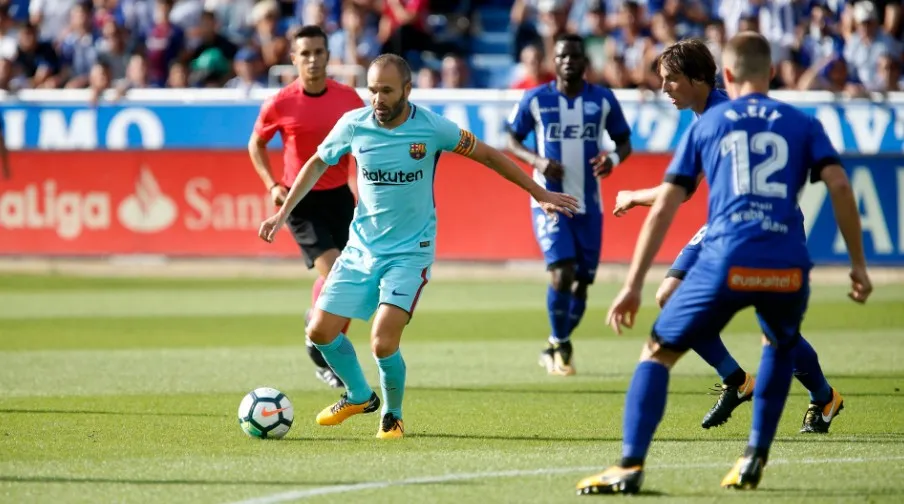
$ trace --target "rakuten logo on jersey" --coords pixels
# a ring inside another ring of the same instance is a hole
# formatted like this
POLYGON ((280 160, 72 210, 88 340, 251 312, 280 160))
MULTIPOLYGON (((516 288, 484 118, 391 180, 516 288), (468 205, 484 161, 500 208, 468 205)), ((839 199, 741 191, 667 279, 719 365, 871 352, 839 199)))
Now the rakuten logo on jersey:
POLYGON ((91 192, 59 191, 55 180, 49 179, 40 184, 30 184, 24 187, 22 191, 5 191, 0 194, 0 227, 11 230, 31 229, 36 230, 54 230, 60 238, 71 240, 80 236, 85 229, 94 230, 108 229, 110 225, 111 204, 109 194, 105 192, 89 191, 91 192))
POLYGON ((423 170, 419 170, 412 172, 405 172, 401 170, 391 171, 387 171, 380 169, 374 171, 372 170, 362 169, 361 175, 363 179, 370 182, 374 185, 405 185, 416 182, 423 179, 424 175, 423 170))

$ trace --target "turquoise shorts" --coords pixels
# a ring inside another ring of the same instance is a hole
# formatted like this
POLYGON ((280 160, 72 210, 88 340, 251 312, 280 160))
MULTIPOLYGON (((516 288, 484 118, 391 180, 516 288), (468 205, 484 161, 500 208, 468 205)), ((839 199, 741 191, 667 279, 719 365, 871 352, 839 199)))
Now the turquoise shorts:
POLYGON ((432 257, 405 256, 375 257, 354 247, 347 246, 336 261, 324 284, 322 291, 316 303, 317 308, 329 313, 344 317, 369 320, 380 304, 388 304, 398 307, 412 315, 425 286, 429 282, 432 257))

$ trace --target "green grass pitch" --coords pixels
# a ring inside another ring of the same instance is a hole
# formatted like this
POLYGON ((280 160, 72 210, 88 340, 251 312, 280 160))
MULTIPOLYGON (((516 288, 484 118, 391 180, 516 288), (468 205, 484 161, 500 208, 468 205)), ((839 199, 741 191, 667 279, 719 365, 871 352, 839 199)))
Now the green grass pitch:
MULTIPOLYGON (((604 315, 617 286, 603 284, 592 287, 588 311, 575 337, 577 376, 548 377, 535 361, 548 334, 542 281, 431 282, 402 343, 409 374, 404 410, 408 437, 398 442, 376 440, 377 415, 358 416, 333 429, 315 426, 314 415, 339 395, 316 380, 304 350, 301 315, 309 301, 309 282, 282 280, 112 279, 14 275, 0 277, 0 502, 165 502, 169 503, 382 502, 574 502, 577 480, 619 459, 624 392, 655 313, 651 284, 636 329, 618 338, 604 324, 604 315), (262 441, 245 437, 237 424, 236 409, 243 395, 257 386, 273 386, 287 393, 295 408, 295 424, 284 440, 262 441)), ((719 489, 719 483, 745 445, 751 414, 750 404, 742 405, 728 425, 705 432, 698 423, 716 398, 707 391, 718 379, 696 356, 688 355, 673 372, 666 416, 652 445, 642 500, 677 502, 900 502, 904 484, 904 286, 879 286, 866 307, 847 301, 844 287, 815 287, 804 328, 834 386, 846 397, 846 407, 826 437, 797 434, 809 398, 795 382, 761 488, 744 494, 719 489)), ((759 337, 752 313, 744 311, 725 332, 726 342, 744 368, 755 371, 759 357, 759 337)), ((368 325, 355 321, 350 332, 371 383, 378 386, 376 368, 367 346, 368 325)))

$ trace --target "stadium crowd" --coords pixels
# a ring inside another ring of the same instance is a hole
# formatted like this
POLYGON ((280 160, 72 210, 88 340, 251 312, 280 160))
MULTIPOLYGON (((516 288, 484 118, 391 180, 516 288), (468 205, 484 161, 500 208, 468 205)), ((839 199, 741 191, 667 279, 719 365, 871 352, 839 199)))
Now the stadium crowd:
POLYGON ((904 11, 899 0, 321 0, 0 0, 0 88, 11 91, 27 88, 115 88, 122 94, 133 88, 228 87, 248 90, 288 82, 294 77, 288 50, 293 32, 306 23, 320 25, 328 33, 332 67, 342 82, 363 85, 363 68, 381 52, 393 52, 409 58, 417 72, 415 86, 454 88, 501 86, 499 79, 491 82, 473 72, 472 58, 487 47, 480 38, 492 29, 507 35, 503 48, 507 64, 502 85, 525 89, 553 79, 551 52, 552 38, 565 31, 585 35, 591 63, 588 79, 615 88, 657 88, 660 82, 652 66, 663 46, 685 37, 703 37, 717 58, 725 41, 740 30, 759 30, 771 42, 777 71, 774 89, 827 90, 860 97, 869 91, 903 91, 904 11), (504 9, 507 18, 485 16, 504 9))

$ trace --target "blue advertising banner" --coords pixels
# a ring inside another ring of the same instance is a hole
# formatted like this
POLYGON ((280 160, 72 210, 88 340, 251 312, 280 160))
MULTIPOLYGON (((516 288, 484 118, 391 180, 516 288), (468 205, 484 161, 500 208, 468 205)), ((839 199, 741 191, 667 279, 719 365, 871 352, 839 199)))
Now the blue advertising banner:
MULTIPOLYGON (((860 210, 866 259, 870 265, 904 265, 904 156, 861 156, 845 157, 843 163, 849 175, 855 198, 860 210)), ((805 216, 805 224, 808 235, 808 249, 814 262, 818 264, 849 264, 846 248, 835 221, 826 185, 819 183, 807 185, 800 201, 800 206, 805 216)))
MULTIPOLYGON (((67 91, 43 92, 38 99, 4 100, 0 106, 8 146, 16 150, 113 150, 136 149, 244 150, 263 99, 276 90, 263 91, 249 97, 206 99, 203 93, 186 100, 185 94, 159 90, 140 94, 135 98, 112 103, 103 102, 95 107, 84 105, 88 100, 59 99, 55 93, 65 95, 67 91)), ((840 151, 853 154, 904 153, 904 97, 883 102, 855 101, 828 101, 819 93, 787 93, 779 98, 793 103, 822 122, 831 140, 840 151)), ((501 147, 505 145, 504 122, 521 94, 515 91, 474 90, 415 90, 411 97, 412 101, 437 111, 493 146, 501 147)), ((693 122, 693 113, 680 111, 654 95, 631 91, 616 92, 632 132, 632 143, 636 152, 668 152, 674 149, 682 133, 693 122)), ((276 149, 281 145, 277 138, 271 146, 276 149)))

